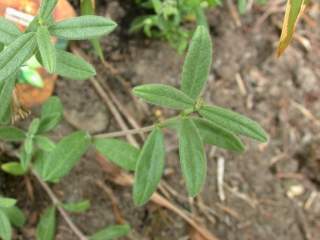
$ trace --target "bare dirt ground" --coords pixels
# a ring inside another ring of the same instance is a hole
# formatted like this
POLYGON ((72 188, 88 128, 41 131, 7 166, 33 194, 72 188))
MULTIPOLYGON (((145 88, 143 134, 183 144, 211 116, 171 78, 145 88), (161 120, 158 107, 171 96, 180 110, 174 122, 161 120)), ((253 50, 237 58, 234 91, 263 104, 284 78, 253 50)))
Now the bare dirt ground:
MULTIPOLYGON (((247 151, 241 156, 214 148, 208 148, 208 173, 206 185, 200 196, 194 202, 187 197, 178 162, 177 141, 173 134, 168 133, 166 140, 168 152, 164 179, 176 192, 168 195, 171 203, 189 213, 191 217, 221 240, 265 240, 269 239, 288 240, 320 240, 320 110, 320 27, 314 27, 311 22, 320 24, 319 4, 312 8, 297 29, 297 37, 281 59, 274 58, 283 12, 272 13, 262 22, 263 15, 270 10, 269 6, 255 7, 246 15, 241 17, 241 26, 237 26, 227 6, 212 10, 207 13, 214 42, 213 65, 204 98, 211 103, 233 109, 260 122, 270 135, 270 143, 262 145, 246 139, 247 151), (222 201, 217 187, 217 176, 218 162, 225 162, 224 191, 226 200, 222 201), (309 39, 310 46, 303 39, 309 39)), ((140 35, 128 36, 128 24, 136 11, 130 1, 111 1, 98 6, 99 14, 110 16, 120 23, 117 31, 105 39, 103 44, 108 66, 103 65, 93 55, 87 42, 79 45, 96 65, 99 74, 97 78, 103 86, 110 88, 127 113, 141 126, 147 125, 160 116, 169 116, 173 112, 164 112, 160 109, 144 105, 130 96, 130 89, 138 84, 158 82, 179 86, 179 74, 184 57, 178 55, 167 44, 160 41, 147 39, 140 35)), ((132 225, 133 230, 129 239, 177 240, 182 239, 203 240, 200 235, 176 214, 152 203, 136 209, 131 198, 131 188, 118 186, 98 163, 96 153, 92 150, 81 161, 71 174, 53 188, 61 200, 68 201, 87 199, 91 201, 92 207, 86 214, 72 215, 72 219, 84 233, 89 234, 107 225, 124 220, 132 225), (111 196, 96 183, 101 182, 111 190, 111 196), (116 198, 115 203, 110 196, 116 198)), ((62 98, 66 111, 66 121, 54 132, 54 137, 58 138, 77 128, 85 129, 93 133, 116 131, 120 129, 112 111, 99 96, 89 81, 83 82, 68 81, 60 79, 54 93, 62 98)), ((34 239, 35 223, 41 212, 50 202, 46 195, 32 178, 18 179, 1 174, 1 190, 9 196, 17 197, 29 220, 24 231, 16 231, 16 239, 34 239), (28 194, 27 186, 33 186, 33 198, 28 194)), ((56 240, 73 240, 77 239, 68 228, 64 221, 60 219, 56 240)))

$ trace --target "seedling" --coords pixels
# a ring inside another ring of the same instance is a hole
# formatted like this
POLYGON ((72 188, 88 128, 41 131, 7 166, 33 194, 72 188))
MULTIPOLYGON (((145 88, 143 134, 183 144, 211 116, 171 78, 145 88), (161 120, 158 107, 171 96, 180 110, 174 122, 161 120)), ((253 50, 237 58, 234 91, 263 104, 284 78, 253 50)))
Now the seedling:
MULTIPOLYGON (((131 145, 122 140, 108 137, 103 135, 92 136, 83 131, 74 132, 57 142, 49 139, 49 133, 57 127, 63 117, 63 107, 58 97, 52 97, 43 105, 40 117, 33 119, 27 131, 9 125, 12 103, 11 97, 16 83, 16 75, 20 67, 30 58, 35 55, 40 63, 49 71, 71 79, 82 80, 92 77, 95 73, 94 68, 81 58, 65 51, 56 49, 51 42, 51 35, 70 40, 95 39, 112 31, 116 25, 113 21, 101 17, 85 16, 54 23, 51 14, 58 0, 45 0, 42 4, 38 15, 24 33, 20 32, 10 21, 0 18, 0 42, 4 47, 0 54, 0 117, 2 125, 0 129, 0 140, 21 143, 18 156, 19 161, 6 163, 1 166, 2 170, 16 176, 24 175, 29 173, 33 174, 46 191, 53 199, 53 206, 48 207, 41 216, 36 232, 37 240, 54 240, 57 210, 64 215, 66 211, 79 213, 85 211, 90 207, 90 203, 85 200, 73 203, 62 203, 53 197, 47 182, 52 183, 60 182, 73 168, 90 147, 94 147, 104 156, 127 171, 134 171, 133 199, 135 204, 139 206, 145 204, 156 190, 162 176, 165 163, 164 129, 173 131, 178 135, 180 164, 188 193, 192 198, 201 192, 206 177, 207 161, 203 145, 208 144, 240 153, 246 149, 239 136, 245 136, 264 143, 268 140, 268 136, 258 123, 240 114, 218 106, 206 104, 202 96, 212 63, 212 43, 207 27, 203 25, 198 26, 192 38, 181 74, 181 85, 179 89, 168 85, 160 84, 148 84, 135 87, 132 92, 144 101, 158 106, 178 110, 178 115, 141 129, 137 129, 131 133, 151 132, 144 143, 141 149, 131 145)), ((15 205, 17 200, 0 196, 0 237, 5 240, 11 240, 11 225, 21 227, 25 221, 23 214, 15 205)), ((74 230, 80 239, 111 239, 128 234, 129 226, 125 224, 107 228, 87 237, 74 230)), ((106 135, 123 136, 128 133, 110 133, 106 135)), ((293 27, 297 17, 286 23, 293 27)), ((74 224, 69 222, 69 226, 75 230, 74 224)))
POLYGON ((145 8, 152 12, 151 14, 139 17, 136 18, 132 23, 130 31, 133 32, 142 31, 149 37, 164 39, 169 42, 172 47, 176 49, 179 53, 183 53, 187 46, 193 31, 184 26, 187 21, 196 21, 198 25, 207 25, 207 22, 203 10, 209 7, 214 7, 222 3, 220 0, 195 0, 197 1, 182 0, 178 1, 174 0, 136 0, 136 3, 143 8, 145 8))

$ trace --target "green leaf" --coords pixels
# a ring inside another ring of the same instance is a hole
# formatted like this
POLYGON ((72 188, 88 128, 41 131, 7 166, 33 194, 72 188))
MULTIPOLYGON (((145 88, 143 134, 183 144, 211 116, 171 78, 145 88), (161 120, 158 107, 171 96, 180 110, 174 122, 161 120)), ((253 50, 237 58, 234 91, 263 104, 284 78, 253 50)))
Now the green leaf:
POLYGON ((25 170, 22 167, 20 163, 16 162, 8 162, 10 163, 6 163, 1 165, 1 169, 5 172, 15 176, 21 176, 25 174, 25 170))
POLYGON ((54 142, 47 137, 45 136, 41 136, 39 135, 35 137, 34 142, 40 149, 45 151, 50 152, 54 150, 55 146, 56 146, 54 142))
POLYGON ((187 189, 190 196, 195 197, 201 190, 205 181, 206 175, 206 159, 203 144, 198 130, 194 122, 188 118, 182 118, 179 131, 179 150, 180 162, 183 175, 186 182, 187 189))
POLYGON ((24 171, 27 171, 29 167, 30 163, 32 159, 33 147, 33 143, 32 139, 28 138, 27 138, 24 144, 21 148, 20 156, 20 160, 21 166, 24 171))
POLYGON ((9 141, 16 142, 23 141, 25 139, 26 135, 23 131, 17 128, 13 127, 0 127, 0 139, 5 141, 9 141))
POLYGON ((114 163, 123 168, 130 171, 130 170, 134 171, 136 167, 136 163, 139 156, 140 150, 133 146, 123 141, 115 139, 110 139, 107 138, 103 139, 95 139, 94 144, 97 150, 105 157, 114 163))
POLYGON ((205 26, 198 26, 193 36, 185 61, 183 68, 182 75, 182 83, 181 87, 182 91, 195 100, 199 96, 208 78, 212 60, 212 47, 211 38, 208 31, 205 26))
POLYGON ((129 233, 130 229, 130 226, 127 224, 122 224, 124 225, 119 225, 109 226, 108 228, 101 230, 89 238, 89 240, 112 240, 125 236, 129 233))
POLYGON ((134 203, 140 206, 144 204, 149 200, 152 195, 156 190, 159 183, 160 182, 164 167, 165 150, 163 133, 160 128, 155 128, 150 134, 145 142, 138 159, 136 167, 134 183, 133 188, 133 195, 134 203))
POLYGON ((152 104, 158 105, 163 107, 167 107, 175 109, 179 109, 183 110, 184 109, 193 108, 194 100, 189 97, 181 91, 173 87, 167 85, 159 84, 146 84, 134 88, 133 93, 137 96, 141 98, 145 101, 152 104))
POLYGON ((42 0, 39 12, 39 16, 43 19, 47 20, 51 15, 53 11, 57 4, 58 0, 42 0))
POLYGON ((80 11, 82 16, 83 15, 95 15, 94 5, 92 0, 81 0, 80 11))
POLYGON ((221 127, 220 127, 214 123, 200 118, 192 118, 193 121, 196 125, 199 131, 200 135, 203 140, 204 143, 214 145, 225 149, 230 150, 237 152, 243 152, 245 149, 245 147, 241 141, 236 135, 229 131, 221 127))
MULTIPOLYGON (((2 83, 3 84, 1 88, 0 89, 0 100, 1 104, 0 113, 0 119, 2 124, 7 124, 11 116, 11 109, 12 93, 14 89, 16 79, 11 77, 7 79, 2 83)), ((0 84, 1 86, 1 81, 0 80, 0 84)))
POLYGON ((49 73, 51 73, 55 72, 56 68, 57 59, 56 56, 56 51, 54 46, 51 40, 51 37, 47 26, 40 26, 37 30, 37 39, 38 47, 41 57, 43 66, 47 69, 49 73))
POLYGON ((44 169, 41 175, 45 181, 56 182, 69 173, 71 170, 77 163, 87 150, 90 145, 91 141, 91 137, 86 132, 80 131, 71 134, 60 141, 56 146, 54 150, 50 153, 49 158, 45 163, 44 169))
POLYGON ((257 140, 261 142, 268 142, 268 137, 266 133, 260 125, 256 122, 244 116, 230 110, 223 108, 215 106, 203 106, 198 112, 204 117, 218 125, 234 133, 246 136, 257 140))
POLYGON ((71 18, 73 19, 64 20, 53 25, 50 29, 52 34, 64 39, 69 40, 80 40, 91 39, 96 38, 111 32, 116 28, 117 24, 111 20, 98 16, 80 16, 82 17, 71 18))
POLYGON ((24 214, 18 207, 14 206, 13 207, 7 208, 2 208, 0 211, 3 211, 6 215, 11 223, 16 227, 21 227, 25 224, 26 220, 26 218, 24 214))
POLYGON ((36 135, 39 129, 40 125, 40 119, 38 118, 34 118, 36 119, 33 119, 28 129, 27 136, 31 137, 32 138, 36 135))
POLYGON ((0 208, 0 237, 4 240, 11 240, 12 234, 12 230, 10 222, 6 214, 0 208))
POLYGON ((8 45, 10 44, 21 35, 21 33, 17 26, 12 22, 5 19, 6 18, 0 17, 0 42, 4 44, 4 45, 8 45))
POLYGON ((41 114, 40 125, 38 131, 38 133, 42 133, 47 132, 53 129, 58 125, 61 120, 63 116, 63 106, 60 99, 57 97, 50 97, 45 103, 42 107, 41 114))
POLYGON ((17 201, 14 199, 10 198, 0 197, 0 207, 3 208, 9 208, 15 205, 17 201))
POLYGON ((14 41, 6 48, 0 53, 0 82, 7 79, 12 77, 16 73, 20 66, 32 56, 36 47, 36 42, 35 33, 24 33, 14 41))
POLYGON ((63 208, 68 211, 74 213, 82 213, 86 211, 90 208, 90 201, 86 200, 83 201, 75 203, 69 203, 63 204, 63 208))
POLYGON ((56 229, 56 210, 54 207, 50 207, 43 213, 37 226, 36 233, 36 239, 39 240, 54 240, 54 237, 56 229))
POLYGON ((96 75, 96 72, 93 66, 81 58, 65 51, 56 49, 57 53, 57 62, 56 73, 64 77, 69 78, 75 80, 85 80, 96 75))

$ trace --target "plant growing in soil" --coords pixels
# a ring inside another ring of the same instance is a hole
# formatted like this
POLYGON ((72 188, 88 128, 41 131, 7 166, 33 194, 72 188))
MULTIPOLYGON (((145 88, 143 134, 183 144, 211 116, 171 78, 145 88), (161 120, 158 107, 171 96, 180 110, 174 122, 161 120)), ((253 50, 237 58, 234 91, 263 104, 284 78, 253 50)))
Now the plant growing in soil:
POLYGON ((178 1, 174 0, 136 0, 136 3, 141 7, 146 9, 151 12, 150 14, 136 18, 131 25, 131 32, 143 31, 146 36, 151 37, 164 39, 169 42, 171 46, 175 48, 180 54, 187 48, 189 40, 192 34, 191 30, 184 26, 186 22, 196 20, 197 25, 203 24, 204 25, 208 25, 203 10, 209 7, 214 7, 222 3, 220 0, 194 0, 196 1, 182 0, 178 1))
MULTIPOLYGON (((80 240, 112 239, 127 234, 129 226, 125 224, 113 226, 100 231, 90 237, 85 236, 71 221, 67 212, 85 212, 91 205, 85 200, 73 203, 63 203, 58 200, 47 183, 56 183, 69 173, 91 146, 111 161, 126 170, 135 172, 133 191, 133 199, 136 205, 144 205, 156 190, 161 179, 165 163, 164 130, 174 131, 178 135, 180 163, 188 194, 193 197, 200 192, 205 181, 206 171, 206 160, 204 145, 209 144, 239 153, 244 151, 245 147, 239 136, 245 136, 264 143, 269 139, 258 123, 240 114, 218 106, 212 106, 205 103, 201 96, 207 80, 212 60, 212 44, 208 29, 204 26, 198 26, 192 38, 181 74, 181 85, 179 89, 168 85, 158 84, 148 84, 135 87, 132 92, 144 101, 159 106, 174 109, 180 111, 176 116, 140 129, 91 136, 82 130, 64 137, 57 143, 48 137, 50 132, 58 126, 63 116, 63 107, 58 97, 51 97, 42 107, 40 117, 33 119, 27 130, 22 130, 10 125, 11 111, 13 103, 11 99, 15 84, 17 71, 34 53, 42 65, 49 71, 71 79, 82 80, 92 77, 95 73, 94 68, 82 59, 70 53, 57 49, 52 45, 50 37, 57 36, 70 40, 95 39, 112 31, 117 25, 109 19, 93 16, 85 16, 56 23, 52 21, 51 14, 57 0, 43 1, 38 15, 24 33, 20 32, 12 23, 4 19, 0 19, 0 42, 5 45, 0 54, 0 117, 1 121, 0 140, 20 143, 20 148, 16 156, 20 160, 0 165, 2 170, 12 175, 19 176, 32 173, 51 198, 53 205, 47 208, 41 216, 36 233, 37 239, 44 240, 54 239, 57 209, 80 240), (143 132, 151 132, 141 149, 115 138, 143 132)), ((5 240, 11 240, 11 226, 21 227, 25 221, 23 213, 15 206, 16 200, 0 196, 0 237, 5 240)), ((298 16, 287 19, 288 26, 294 26, 298 16)), ((289 43, 290 39, 283 39, 285 47, 289 43)))

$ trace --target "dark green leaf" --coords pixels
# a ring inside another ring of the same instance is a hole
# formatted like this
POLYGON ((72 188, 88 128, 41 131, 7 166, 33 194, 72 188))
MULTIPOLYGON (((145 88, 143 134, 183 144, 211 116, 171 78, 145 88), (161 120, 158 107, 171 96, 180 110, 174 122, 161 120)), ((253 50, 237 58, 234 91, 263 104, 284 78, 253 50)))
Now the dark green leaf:
POLYGON ((83 201, 75 203, 69 203, 63 204, 63 208, 68 211, 74 213, 82 213, 86 211, 90 208, 90 201, 86 200, 83 201))
POLYGON ((162 131, 158 128, 154 128, 154 130, 150 134, 145 142, 138 159, 136 167, 134 183, 133 188, 133 195, 134 203, 139 206, 145 204, 156 190, 161 178, 163 172, 164 166, 165 151, 164 140, 162 131))
POLYGON ((60 50, 56 50, 57 52, 57 62, 56 73, 64 77, 69 78, 75 80, 85 80, 89 78, 95 76, 96 72, 92 65, 91 65, 81 58, 65 51, 60 50))
POLYGON ((50 207, 43 213, 39 222, 37 226, 36 232, 36 236, 37 240, 54 240, 54 237, 56 229, 56 211, 54 207, 50 207))
POLYGON ((3 164, 2 163, 1 168, 3 171, 15 176, 21 176, 25 174, 25 170, 22 167, 20 163, 16 162, 11 162, 7 163, 3 164))
POLYGON ((4 45, 8 45, 10 44, 21 35, 21 33, 17 26, 12 22, 5 19, 6 18, 0 17, 0 42, 4 44, 4 45))
POLYGON ((11 207, 15 205, 17 201, 14 199, 10 198, 0 197, 0 207, 3 208, 7 208, 11 207))
POLYGON ((89 240, 112 240, 116 239, 120 237, 126 236, 129 232, 130 230, 130 226, 126 224, 122 224, 124 225, 119 225, 109 226, 108 228, 101 230, 89 238, 89 240))
POLYGON ((197 195, 201 190, 203 186, 206 176, 206 159, 203 144, 198 130, 196 126, 189 118, 185 118, 181 120, 179 132, 179 150, 180 162, 182 171, 186 184, 189 195, 193 197, 197 195))
POLYGON ((111 32, 116 28, 117 24, 111 20, 98 16, 80 16, 82 17, 71 18, 73 19, 64 20, 53 25, 50 29, 52 34, 64 39, 71 40, 80 40, 91 39, 96 38, 111 32))
POLYGON ((16 73, 20 66, 32 56, 36 47, 36 42, 35 33, 25 33, 19 37, 0 53, 0 82, 7 79, 12 77, 16 73))
POLYGON ((53 11, 57 4, 58 0, 42 0, 39 12, 39 16, 43 19, 47 20, 51 15, 53 11))
POLYGON ((6 214, 0 209, 0 237, 4 240, 9 240, 13 239, 11 238, 12 234, 12 230, 10 222, 6 214))
POLYGON ((74 166, 75 166, 82 156, 87 150, 91 142, 91 136, 84 132, 80 131, 72 134, 62 139, 56 146, 54 150, 50 153, 49 158, 45 163, 44 169, 41 175, 45 181, 57 182, 63 177, 69 173, 74 166))
POLYGON ((111 139, 105 138, 107 139, 97 139, 93 142, 97 150, 105 157, 116 164, 125 169, 134 171, 135 169, 137 160, 140 152, 139 149, 138 149, 131 145, 123 141, 115 139, 111 139))
POLYGON ((223 108, 215 106, 204 106, 200 109, 199 113, 204 117, 222 127, 234 133, 247 136, 257 140, 261 142, 268 142, 268 137, 266 133, 258 123, 244 116, 230 110, 223 108))
POLYGON ((61 101, 58 97, 50 97, 45 103, 42 107, 41 114, 40 125, 38 131, 40 133, 48 132, 49 131, 53 129, 58 125, 61 120, 63 116, 63 107, 61 101))
POLYGON ((35 137, 34 142, 40 149, 45 151, 49 152, 53 151, 55 147, 55 143, 47 137, 38 135, 38 136, 35 137))
POLYGON ((221 127, 220 127, 214 123, 204 119, 198 118, 192 118, 193 121, 196 125, 199 131, 200 135, 203 140, 204 143, 213 145, 230 150, 237 152, 243 152, 245 149, 245 147, 241 141, 236 135, 229 131, 221 127))
POLYGON ((198 26, 193 36, 185 61, 183 68, 182 77, 182 85, 181 87, 182 91, 195 100, 199 96, 208 78, 209 73, 212 60, 212 45, 210 36, 208 30, 203 26, 198 26))
POLYGON ((16 142, 23 141, 25 139, 26 135, 23 131, 17 128, 13 127, 0 127, 0 139, 5 141, 9 141, 16 142))
POLYGON ((133 89, 133 93, 137 96, 141 98, 145 101, 149 103, 165 107, 167 107, 175 109, 184 109, 193 108, 194 102, 191 98, 186 95, 186 94, 179 90, 170 86, 161 84, 148 84, 136 87, 133 89))
POLYGON ((51 40, 51 37, 47 27, 45 26, 40 26, 37 30, 37 39, 38 47, 41 57, 43 66, 47 69, 49 73, 51 73, 55 72, 56 68, 57 59, 56 58, 56 51, 54 46, 51 40))
POLYGON ((13 207, 7 208, 0 209, 6 214, 6 215, 11 223, 16 227, 21 227, 25 224, 26 220, 26 218, 24 214, 18 207, 14 206, 13 207))

